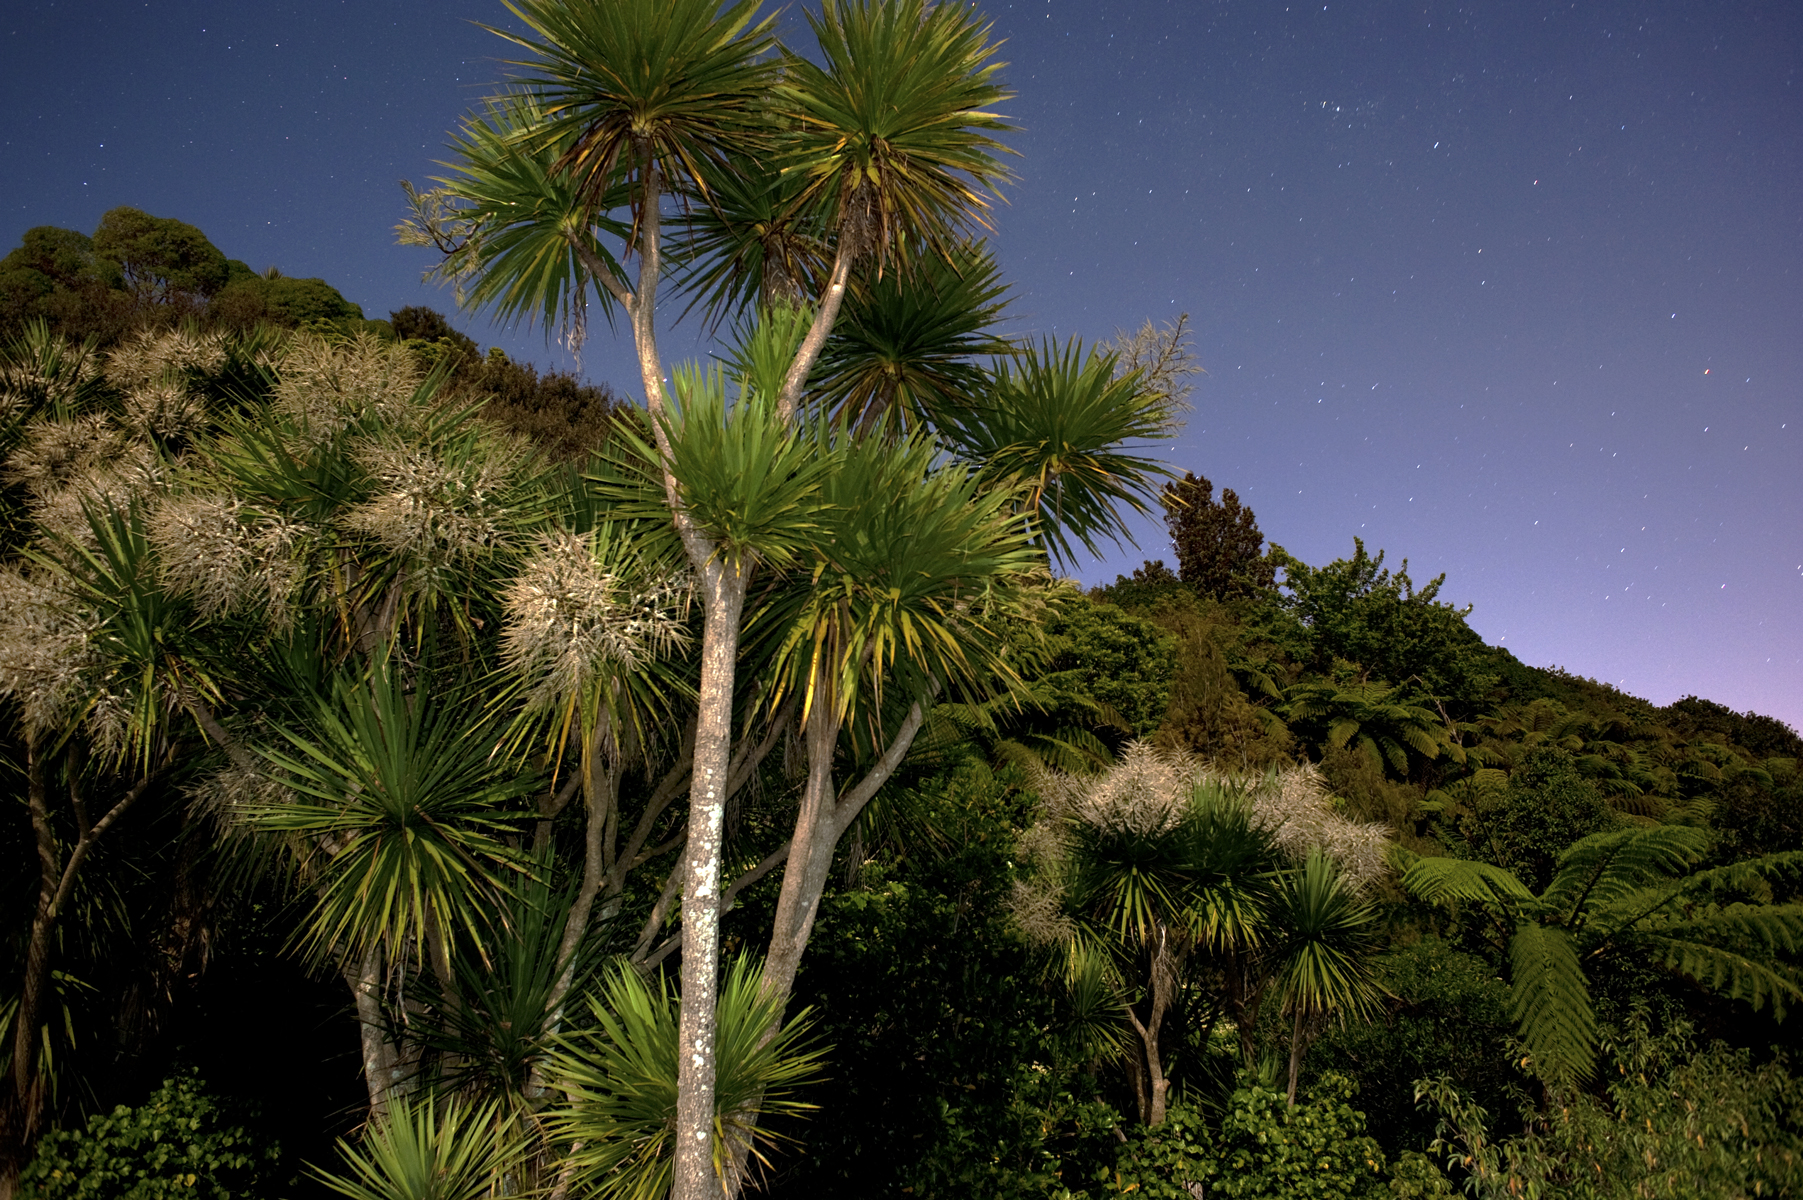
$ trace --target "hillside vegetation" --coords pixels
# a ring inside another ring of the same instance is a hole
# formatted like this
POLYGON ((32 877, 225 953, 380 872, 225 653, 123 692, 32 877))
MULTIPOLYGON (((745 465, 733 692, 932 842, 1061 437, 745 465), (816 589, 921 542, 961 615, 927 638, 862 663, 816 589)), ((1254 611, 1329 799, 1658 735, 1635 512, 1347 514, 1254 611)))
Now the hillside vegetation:
POLYGON ((0 1198, 605 1196, 1099 1197, 1790 1196, 1803 1180, 1803 1098, 1789 1060, 1803 978, 1803 740, 1780 721, 1690 696, 1664 708, 1483 643, 1450 583, 1351 537, 1345 558, 1309 565, 1270 543, 1234 490, 1160 463, 1195 369, 1185 320, 1096 342, 1003 339, 1009 289, 979 233, 1002 180, 997 49, 974 11, 913 1, 825 4, 812 56, 786 52, 749 4, 523 0, 534 77, 465 118, 450 167, 402 226, 473 310, 580 331, 592 303, 635 339, 643 404, 481 348, 430 308, 370 319, 326 282, 251 270, 181 221, 115 208, 92 235, 40 226, 0 262, 0 764, 15 804, 0 828, 0 1198), (1088 593, 1065 578, 1077 556, 1119 540, 1127 510, 1164 512, 1166 556, 1088 593), (662 281, 719 335, 718 362, 665 368, 654 347, 662 281))

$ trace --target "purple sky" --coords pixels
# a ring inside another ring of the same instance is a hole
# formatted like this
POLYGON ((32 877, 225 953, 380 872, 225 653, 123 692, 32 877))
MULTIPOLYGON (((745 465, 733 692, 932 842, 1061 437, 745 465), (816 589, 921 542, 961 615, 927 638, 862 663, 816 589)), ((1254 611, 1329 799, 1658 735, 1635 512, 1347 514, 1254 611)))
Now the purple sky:
MULTIPOLYGON (((1015 331, 1105 336, 1119 327, 1190 312, 1206 374, 1171 462, 1239 491, 1271 539, 1316 564, 1350 552, 1356 534, 1422 579, 1447 572, 1446 598, 1475 604, 1473 626, 1532 664, 1562 665, 1662 703, 1692 693, 1803 724, 1803 9, 1793 3, 1207 3, 1202 0, 1019 0, 985 6, 1006 46, 1020 178, 998 216, 997 254, 1017 287, 1015 331)), ((373 317, 412 302, 449 308, 449 295, 419 284, 425 253, 393 245, 400 177, 425 180, 455 120, 500 77, 500 43, 468 22, 507 18, 499 3, 22 3, 5 12, 0 253, 38 223, 92 231, 104 209, 126 203, 199 225, 230 257, 329 280, 373 317)), ((567 361, 539 335, 458 319, 477 339, 546 365, 567 361)), ((634 377, 627 351, 594 340, 585 373, 624 388, 634 377)), ((1161 532, 1148 523, 1141 544, 1082 571, 1094 583, 1164 551, 1161 532)))

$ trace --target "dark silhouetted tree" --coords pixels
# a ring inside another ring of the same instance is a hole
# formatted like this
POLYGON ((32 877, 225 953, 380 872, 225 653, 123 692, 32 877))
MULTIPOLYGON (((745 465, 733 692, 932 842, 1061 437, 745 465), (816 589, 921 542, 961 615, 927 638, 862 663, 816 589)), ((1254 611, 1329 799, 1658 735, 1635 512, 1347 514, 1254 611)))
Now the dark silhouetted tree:
POLYGON ((1165 485, 1161 498, 1182 581, 1203 596, 1225 599, 1251 596, 1274 586, 1275 564, 1263 554, 1264 540, 1251 509, 1243 506, 1233 489, 1223 489, 1219 504, 1213 498, 1213 483, 1188 471, 1182 479, 1165 485))
POLYGON ((210 297, 226 286, 230 273, 226 257, 198 228, 172 218, 156 218, 138 209, 121 206, 106 212, 92 242, 97 257, 119 264, 126 286, 140 302, 169 302, 180 296, 210 297))

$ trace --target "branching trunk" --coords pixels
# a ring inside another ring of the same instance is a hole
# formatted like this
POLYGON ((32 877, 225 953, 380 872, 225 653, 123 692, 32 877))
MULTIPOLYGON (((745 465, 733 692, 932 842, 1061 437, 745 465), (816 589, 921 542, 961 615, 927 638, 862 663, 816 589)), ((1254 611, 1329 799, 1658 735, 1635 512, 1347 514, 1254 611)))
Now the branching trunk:
POLYGON ((1135 1074, 1135 1091, 1142 1123, 1149 1126, 1161 1125, 1167 1116, 1168 1081, 1163 1070, 1160 1040, 1163 1021, 1168 1013, 1174 994, 1178 964, 1166 931, 1161 931, 1151 950, 1149 958, 1150 979, 1148 1016, 1143 1021, 1130 1004, 1125 1011, 1139 1041, 1139 1060, 1135 1074))
POLYGON ((786 1002, 802 959, 839 841, 905 757, 924 720, 924 707, 920 700, 913 704, 887 748, 858 784, 843 796, 836 795, 832 770, 840 723, 820 688, 807 721, 808 777, 788 856, 765 965, 763 991, 786 1002))
POLYGON ((586 812, 584 868, 579 890, 567 916, 558 951, 558 977, 549 1000, 550 1025, 553 1030, 560 1024, 563 1003, 574 981, 577 949, 587 932, 596 896, 611 877, 612 840, 616 830, 621 765, 618 754, 609 756, 597 774, 596 760, 603 757, 602 747, 608 733, 605 720, 599 723, 585 750, 581 775, 586 812))

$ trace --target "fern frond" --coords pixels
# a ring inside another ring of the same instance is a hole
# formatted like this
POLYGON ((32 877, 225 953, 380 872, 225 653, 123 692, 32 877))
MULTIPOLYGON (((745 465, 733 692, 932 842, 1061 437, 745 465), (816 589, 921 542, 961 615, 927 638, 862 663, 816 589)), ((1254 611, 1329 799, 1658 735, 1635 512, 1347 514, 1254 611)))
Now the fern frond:
POLYGON ((1462 900, 1491 904, 1533 900, 1532 893, 1511 872, 1487 863, 1440 857, 1417 859, 1403 874, 1402 885, 1410 894, 1433 903, 1462 900))
POLYGON ((1769 893, 1771 883, 1793 879, 1803 874, 1803 850, 1772 854, 1694 873, 1684 881, 1683 889, 1686 894, 1706 894, 1710 892, 1737 892, 1759 894, 1769 893))
POLYGON ((1749 1003, 1755 1010, 1769 1003, 1775 1017, 1782 1019, 1788 1004, 1803 997, 1803 973, 1793 964, 1759 959, 1739 950, 1727 948, 1704 939, 1717 932, 1706 925, 1675 928, 1635 939, 1635 947, 1668 969, 1715 993, 1749 1003))
POLYGON ((1565 922, 1572 922, 1586 908, 1612 905, 1629 893, 1662 878, 1670 878, 1698 860, 1709 844, 1705 831, 1674 825, 1633 828, 1591 835, 1575 843, 1561 855, 1556 876, 1541 897, 1548 912, 1562 914, 1565 922))
POLYGON ((1425 758, 1432 759, 1439 757, 1445 746, 1431 731, 1412 725, 1401 727, 1400 732, 1405 742, 1425 758))
POLYGON ((1575 1084, 1590 1075, 1594 1064, 1596 1032, 1587 983, 1572 940, 1564 929, 1525 921, 1517 930, 1511 945, 1511 1014, 1531 1056, 1531 1067, 1541 1079, 1554 1086, 1575 1084))

